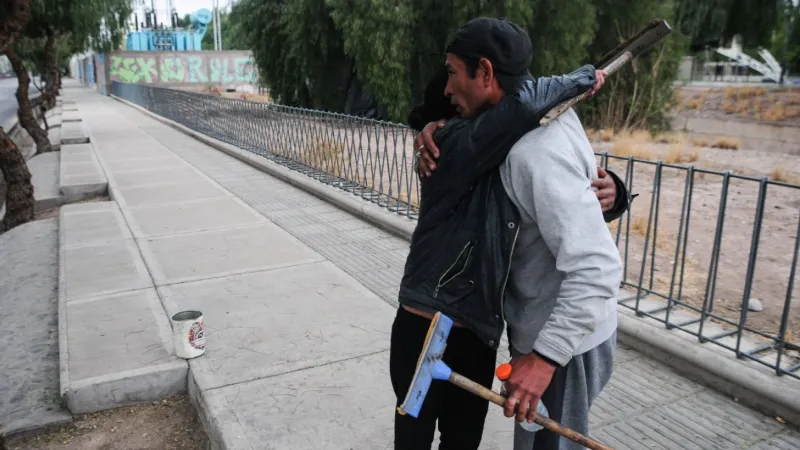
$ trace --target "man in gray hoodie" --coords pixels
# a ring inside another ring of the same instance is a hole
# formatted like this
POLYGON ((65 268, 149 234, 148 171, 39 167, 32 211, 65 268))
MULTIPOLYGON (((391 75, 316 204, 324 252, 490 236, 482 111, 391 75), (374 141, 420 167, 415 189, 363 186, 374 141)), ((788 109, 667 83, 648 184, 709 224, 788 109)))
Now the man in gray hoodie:
MULTIPOLYGON (((510 397, 504 411, 508 417, 516 413, 518 421, 525 418, 525 411, 535 412, 537 401, 543 401, 552 418, 580 432, 588 433, 590 405, 612 376, 617 324, 616 302, 622 275, 622 268, 618 250, 605 224, 591 184, 597 171, 594 154, 576 113, 570 110, 549 125, 529 132, 514 145, 500 171, 505 190, 521 213, 522 221, 505 300, 506 319, 511 347, 513 371, 506 385, 510 397)), ((518 424, 515 429, 515 450, 573 450, 581 447, 546 430, 528 434, 518 424)))
MULTIPOLYGON (((611 377, 616 337, 616 303, 622 272, 618 250, 605 224, 600 203, 592 186, 598 173, 592 148, 575 112, 570 110, 548 126, 533 130, 517 141, 500 170, 505 191, 521 214, 521 222, 513 256, 504 304, 505 316, 511 347, 513 371, 505 386, 509 394, 505 416, 532 421, 539 401, 547 406, 550 417, 579 432, 588 433, 589 406, 611 377)), ((449 72, 445 93, 460 112, 486 110, 511 89, 515 81, 507 78, 488 83, 476 83, 467 73, 465 65, 459 54, 447 53, 449 72)), ((515 431, 515 450, 572 450, 580 447, 545 430, 530 434, 517 425, 515 431)), ((430 123, 423 132, 418 142, 424 145, 422 163, 433 161, 432 134, 438 124, 430 123)), ((428 170, 435 170, 435 164, 427 164, 428 170)))

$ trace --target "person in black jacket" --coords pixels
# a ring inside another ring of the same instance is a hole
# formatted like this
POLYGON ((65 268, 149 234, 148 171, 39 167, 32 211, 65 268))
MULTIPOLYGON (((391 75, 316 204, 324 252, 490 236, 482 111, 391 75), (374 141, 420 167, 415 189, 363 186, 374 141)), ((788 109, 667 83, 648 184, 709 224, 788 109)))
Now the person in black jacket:
MULTIPOLYGON (((444 91, 435 85, 446 80, 439 72, 427 90, 425 106, 415 109, 409 121, 419 124, 427 120, 451 119, 436 133, 435 139, 440 151, 435 174, 423 177, 419 221, 414 233, 399 293, 400 306, 392 329, 390 371, 398 406, 404 400, 433 314, 439 310, 453 319, 456 325, 449 337, 444 359, 456 371, 488 387, 492 384, 497 348, 504 327, 502 300, 519 222, 519 213, 506 195, 497 169, 515 142, 524 134, 537 127, 540 119, 551 109, 562 102, 594 88, 599 80, 593 66, 585 66, 567 76, 533 79, 527 71, 530 64, 530 40, 521 28, 504 20, 479 18, 477 24, 487 28, 484 48, 476 50, 486 56, 470 60, 472 78, 493 82, 505 76, 521 81, 489 110, 459 117, 452 116, 456 110, 441 101, 444 91), (515 56, 514 49, 521 49, 522 59, 515 56)), ((434 383, 428 393, 419 418, 395 415, 395 449, 430 448, 437 420, 441 436, 440 449, 478 449, 488 404, 480 398, 445 383, 434 383)))
MULTIPOLYGON (((438 128, 443 128, 447 121, 458 116, 457 108, 444 93, 448 78, 448 69, 444 65, 439 67, 429 81, 424 92, 422 103, 412 108, 407 121, 409 127, 419 133, 415 140, 415 148, 422 148, 426 151, 415 152, 415 168, 420 178, 429 177, 436 166, 435 160, 438 155, 438 148, 434 141, 432 132, 423 133, 424 128, 431 123, 436 123, 438 128)), ((598 178, 591 184, 597 189, 596 194, 601 204, 606 222, 611 222, 618 219, 627 209, 627 205, 630 200, 624 182, 611 170, 598 168, 598 178)))

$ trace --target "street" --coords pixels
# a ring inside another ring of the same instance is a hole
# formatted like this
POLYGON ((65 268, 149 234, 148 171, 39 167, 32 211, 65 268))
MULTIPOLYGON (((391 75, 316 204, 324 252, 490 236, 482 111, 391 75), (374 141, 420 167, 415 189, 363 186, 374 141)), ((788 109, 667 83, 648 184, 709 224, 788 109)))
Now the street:
MULTIPOLYGON (((0 79, 0 126, 4 125, 9 120, 17 113, 18 105, 15 96, 18 84, 16 78, 8 78, 4 79, 0 79)), ((35 97, 39 95, 37 90, 32 83, 30 87, 31 93, 31 97, 35 97)))

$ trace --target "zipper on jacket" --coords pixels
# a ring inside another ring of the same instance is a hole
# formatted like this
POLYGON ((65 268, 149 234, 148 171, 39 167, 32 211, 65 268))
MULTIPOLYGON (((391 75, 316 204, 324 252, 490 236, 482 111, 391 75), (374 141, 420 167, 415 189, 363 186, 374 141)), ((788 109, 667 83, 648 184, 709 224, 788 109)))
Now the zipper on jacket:
POLYGON ((506 286, 510 273, 513 255, 520 228, 518 223, 515 228, 516 228, 509 255, 507 270, 502 284, 501 297, 500 296, 501 316, 504 322, 505 321, 504 306, 504 301, 506 286))
POLYGON ((438 281, 437 286, 433 294, 434 298, 438 298, 439 289, 448 283, 463 272, 466 268, 474 248, 474 241, 468 241, 459 253, 457 257, 442 275, 438 281), (446 280, 444 280, 445 278, 456 265, 461 261, 462 257, 467 250, 469 251, 464 259, 464 264, 460 271, 452 275, 446 280))

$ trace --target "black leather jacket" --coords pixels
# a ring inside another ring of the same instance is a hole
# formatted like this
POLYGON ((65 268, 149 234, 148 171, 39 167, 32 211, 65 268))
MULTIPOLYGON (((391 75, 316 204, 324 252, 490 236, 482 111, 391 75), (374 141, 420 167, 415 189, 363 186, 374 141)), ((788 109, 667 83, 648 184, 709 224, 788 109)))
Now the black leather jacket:
MULTIPOLYGON (((430 313, 439 311, 473 330, 490 347, 497 348, 504 327, 503 298, 520 219, 519 213, 505 192, 498 169, 514 144, 522 135, 537 127, 540 119, 551 109, 563 101, 589 90, 595 84, 595 68, 588 65, 566 76, 539 79, 522 83, 517 92, 506 95, 498 105, 473 119, 452 118, 434 137, 440 152, 435 173, 422 181, 419 221, 413 235, 399 294, 399 303, 430 313)), ((614 211, 617 218, 627 209, 627 194, 619 181, 617 196, 621 211, 614 211)))

